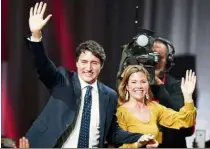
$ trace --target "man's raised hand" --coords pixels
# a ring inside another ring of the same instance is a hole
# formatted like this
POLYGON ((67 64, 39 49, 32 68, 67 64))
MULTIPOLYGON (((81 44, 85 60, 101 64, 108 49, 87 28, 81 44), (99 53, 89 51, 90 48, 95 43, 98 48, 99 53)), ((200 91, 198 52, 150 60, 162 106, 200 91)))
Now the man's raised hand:
POLYGON ((51 17, 53 15, 49 14, 45 19, 43 18, 47 5, 46 3, 40 2, 41 3, 36 3, 34 7, 31 7, 30 11, 29 24, 30 30, 32 34, 33 38, 38 39, 42 38, 41 37, 41 31, 42 29, 47 23, 51 17))

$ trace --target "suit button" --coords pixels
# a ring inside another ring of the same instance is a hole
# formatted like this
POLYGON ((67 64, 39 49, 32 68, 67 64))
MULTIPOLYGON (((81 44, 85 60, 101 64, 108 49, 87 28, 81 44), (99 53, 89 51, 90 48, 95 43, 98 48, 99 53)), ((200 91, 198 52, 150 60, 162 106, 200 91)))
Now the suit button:
POLYGON ((66 127, 69 127, 69 124, 66 124, 66 127))

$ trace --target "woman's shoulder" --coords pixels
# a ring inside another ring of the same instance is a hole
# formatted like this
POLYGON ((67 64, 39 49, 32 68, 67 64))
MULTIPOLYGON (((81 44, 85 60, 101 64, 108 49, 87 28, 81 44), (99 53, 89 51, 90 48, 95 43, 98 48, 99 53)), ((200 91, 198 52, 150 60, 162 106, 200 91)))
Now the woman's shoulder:
POLYGON ((127 108, 123 105, 122 105, 118 107, 117 110, 116 117, 117 115, 118 121, 126 121, 128 116, 127 113, 128 115, 127 110, 127 108))
POLYGON ((154 100, 153 100, 149 102, 150 107, 151 106, 156 106, 160 104, 156 101, 154 100))
POLYGON ((149 106, 156 109, 161 107, 161 106, 158 102, 153 100, 154 101, 150 101, 148 105, 149 106))
POLYGON ((123 105, 120 105, 117 109, 118 112, 125 112, 126 111, 126 107, 123 103, 123 105))
POLYGON ((121 105, 117 108, 117 111, 118 115, 125 116, 129 115, 129 111, 128 113, 129 109, 129 105, 127 105, 126 103, 121 105))

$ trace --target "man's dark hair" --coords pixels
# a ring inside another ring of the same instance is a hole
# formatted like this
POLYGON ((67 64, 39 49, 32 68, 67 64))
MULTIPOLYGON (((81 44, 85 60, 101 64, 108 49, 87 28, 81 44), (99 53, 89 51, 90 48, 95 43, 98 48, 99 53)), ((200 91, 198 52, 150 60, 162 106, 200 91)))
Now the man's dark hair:
POLYGON ((106 61, 106 56, 103 48, 100 44, 92 40, 87 40, 89 41, 86 41, 80 44, 76 49, 76 61, 78 61, 78 59, 81 53, 87 51, 89 51, 98 58, 99 58, 102 66, 103 66, 105 59, 106 61))

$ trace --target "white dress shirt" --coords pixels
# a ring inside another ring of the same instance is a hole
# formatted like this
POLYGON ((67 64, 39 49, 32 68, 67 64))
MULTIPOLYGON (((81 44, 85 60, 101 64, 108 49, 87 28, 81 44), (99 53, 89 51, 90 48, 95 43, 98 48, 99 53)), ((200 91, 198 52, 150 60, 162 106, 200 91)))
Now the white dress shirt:
POLYGON ((75 126, 70 135, 66 141, 63 145, 62 148, 77 148, 78 141, 81 124, 82 115, 84 104, 84 97, 86 92, 86 88, 87 86, 91 86, 93 87, 91 91, 92 95, 92 101, 91 114, 90 123, 89 142, 89 148, 93 148, 98 146, 99 142, 100 133, 99 122, 99 96, 98 92, 97 81, 91 85, 90 85, 85 82, 80 78, 79 78, 81 86, 81 105, 80 107, 78 116, 76 121, 75 126))

